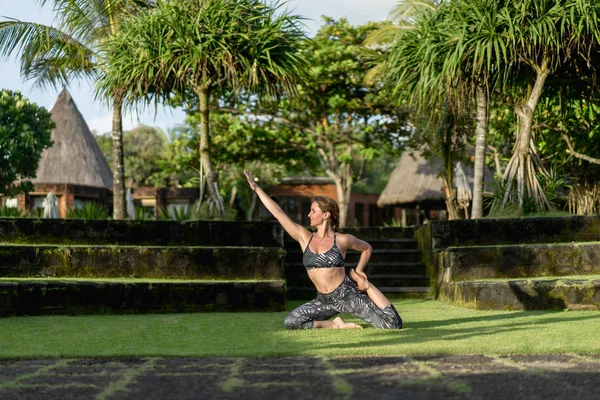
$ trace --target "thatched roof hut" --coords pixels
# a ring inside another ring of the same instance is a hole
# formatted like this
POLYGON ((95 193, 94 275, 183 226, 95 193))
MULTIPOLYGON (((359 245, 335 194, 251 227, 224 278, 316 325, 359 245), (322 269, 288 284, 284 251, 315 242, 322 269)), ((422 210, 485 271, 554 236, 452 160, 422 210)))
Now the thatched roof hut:
MULTIPOLYGON (((432 162, 424 158, 419 151, 406 152, 402 155, 387 184, 377 202, 378 206, 397 205, 407 208, 411 208, 418 205, 422 207, 444 209, 446 196, 444 190, 444 183, 439 174, 442 163, 439 159, 432 162)), ((462 165, 472 192, 473 186, 473 168, 462 165)), ((492 172, 486 169, 484 178, 486 183, 493 182, 492 172)))
POLYGON ((109 189, 113 189, 113 175, 107 162, 82 115, 77 108, 69 92, 64 88, 50 112, 52 120, 57 124, 51 135, 53 145, 42 153, 37 172, 37 177, 31 181, 35 184, 70 184, 109 189))

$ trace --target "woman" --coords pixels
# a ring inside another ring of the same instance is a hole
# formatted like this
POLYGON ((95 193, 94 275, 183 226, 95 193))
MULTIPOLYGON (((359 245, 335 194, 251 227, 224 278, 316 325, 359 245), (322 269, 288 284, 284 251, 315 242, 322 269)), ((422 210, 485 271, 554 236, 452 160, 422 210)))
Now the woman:
POLYGON ((383 294, 369 282, 364 270, 371 256, 372 248, 368 243, 348 234, 336 233, 339 222, 339 211, 337 203, 328 197, 319 196, 312 202, 309 214, 310 226, 318 228, 314 235, 302 226, 293 222, 283 211, 256 183, 251 173, 244 171, 248 183, 267 209, 280 223, 289 235, 299 243, 303 251, 303 262, 309 277, 318 291, 317 298, 295 309, 285 318, 284 325, 286 329, 326 328, 331 329, 363 329, 360 325, 346 322, 336 315, 343 312, 354 315, 376 328, 389 329, 401 329, 402 321, 395 308, 383 294), (348 249, 362 252, 355 270, 350 270, 351 280, 346 274, 344 266, 345 255, 348 249))

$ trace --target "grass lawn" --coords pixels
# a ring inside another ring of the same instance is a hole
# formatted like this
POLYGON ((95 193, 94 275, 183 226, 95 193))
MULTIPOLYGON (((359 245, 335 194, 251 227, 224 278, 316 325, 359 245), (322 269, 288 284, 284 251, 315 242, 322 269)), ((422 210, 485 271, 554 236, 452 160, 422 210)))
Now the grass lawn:
MULTIPOLYGON (((286 313, 211 313, 195 314, 66 316, 22 317, 0 319, 0 358, 127 356, 261 356, 272 357, 293 355, 344 356, 428 355, 433 354, 506 354, 591 353, 600 353, 600 312, 580 311, 557 312, 543 311, 477 311, 430 300, 412 300, 394 300, 397 309, 405 322, 405 328, 399 331, 378 330, 368 327, 362 330, 321 330, 285 331, 282 324, 286 313)), ((297 306, 299 302, 287 304, 290 309, 297 306)))

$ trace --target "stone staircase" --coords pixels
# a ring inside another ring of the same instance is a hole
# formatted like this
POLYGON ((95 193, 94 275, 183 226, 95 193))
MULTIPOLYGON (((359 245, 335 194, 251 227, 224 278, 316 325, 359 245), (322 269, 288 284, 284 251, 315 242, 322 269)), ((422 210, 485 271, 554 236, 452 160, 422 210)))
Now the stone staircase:
POLYGON ((432 279, 437 281, 439 299, 479 309, 507 309, 512 310, 535 309, 550 309, 597 310, 600 306, 600 217, 575 217, 539 218, 464 221, 434 222, 429 225, 431 239, 433 271, 432 279))
MULTIPOLYGON (((417 242, 414 238, 414 228, 395 228, 375 227, 373 228, 343 229, 342 232, 351 234, 370 243, 373 248, 371 259, 365 271, 368 275, 370 281, 389 297, 425 297, 431 294, 430 284, 425 265, 421 260, 421 251, 417 247, 417 242)), ((314 298, 316 292, 314 286, 308 277, 302 262, 303 251, 295 240, 285 234, 284 244, 286 249, 285 264, 286 291, 288 299, 307 299, 314 298)), ((349 251, 346 257, 346 269, 354 268, 361 254, 357 252, 349 251)))
POLYGON ((283 257, 283 232, 279 225, 268 222, 241 222, 111 221, 12 219, 0 219, 0 316, 57 314, 171 312, 222 311, 282 311, 285 303, 283 257))

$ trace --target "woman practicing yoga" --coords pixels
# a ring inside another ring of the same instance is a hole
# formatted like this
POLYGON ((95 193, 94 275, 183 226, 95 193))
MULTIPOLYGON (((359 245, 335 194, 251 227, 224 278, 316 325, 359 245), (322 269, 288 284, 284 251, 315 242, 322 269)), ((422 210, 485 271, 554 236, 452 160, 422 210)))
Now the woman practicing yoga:
POLYGON ((309 277, 317 289, 317 298, 295 309, 285 318, 284 325, 286 329, 328 328, 333 329, 362 329, 362 326, 344 321, 335 315, 342 313, 354 315, 376 328, 387 329, 401 329, 402 321, 395 308, 381 292, 369 282, 364 270, 371 256, 372 248, 368 243, 349 234, 336 233, 339 222, 339 209, 337 203, 328 197, 317 196, 312 203, 309 215, 310 225, 318 230, 313 234, 304 227, 292 221, 279 206, 256 183, 252 174, 244 170, 249 186, 258 196, 266 208, 279 222, 288 234, 299 243, 303 252, 303 262, 309 277), (355 270, 350 270, 350 278, 346 275, 344 264, 345 254, 350 249, 361 252, 360 258, 355 270))

